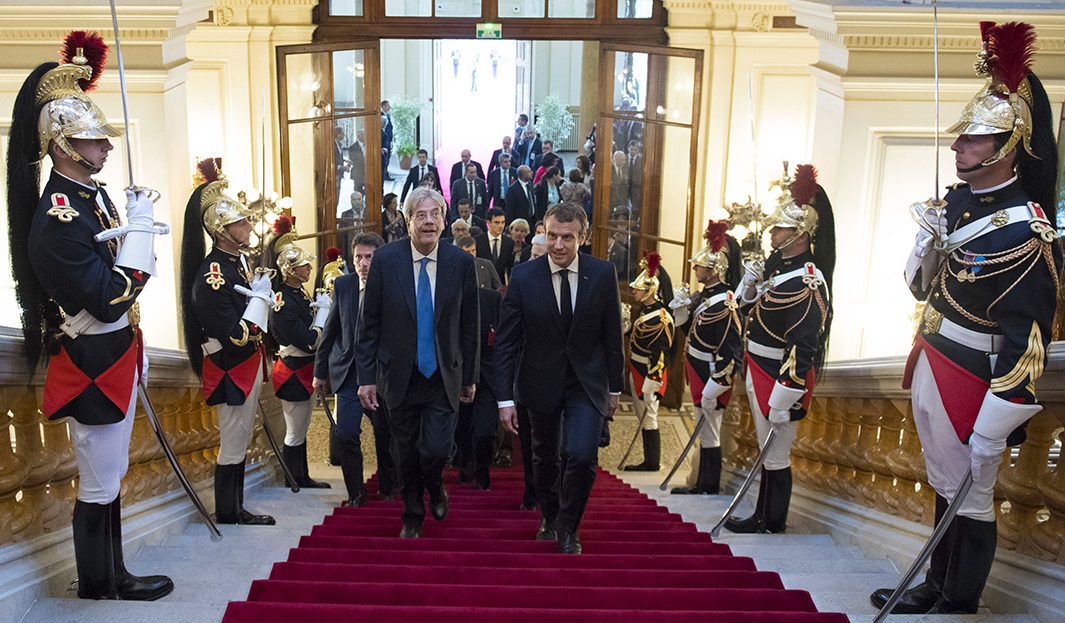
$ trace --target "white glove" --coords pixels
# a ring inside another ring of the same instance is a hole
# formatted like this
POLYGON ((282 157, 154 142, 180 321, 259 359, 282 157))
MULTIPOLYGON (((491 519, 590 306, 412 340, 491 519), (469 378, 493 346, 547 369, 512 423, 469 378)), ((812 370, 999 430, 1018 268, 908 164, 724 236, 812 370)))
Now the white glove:
MULTIPOLYGON (((154 250, 154 237, 157 232, 154 217, 154 205, 147 191, 139 191, 135 193, 131 190, 126 190, 127 199, 126 214, 128 225, 122 228, 124 235, 116 257, 116 266, 138 270, 154 276, 157 272, 154 250)), ((157 233, 167 233, 170 229, 164 225, 165 230, 157 233)))
POLYGON ((919 227, 915 241, 915 253, 918 257, 922 258, 939 243, 941 247, 945 244, 948 236, 947 229, 947 222, 944 210, 935 208, 929 201, 913 206, 923 206, 920 210, 920 217, 923 223, 934 230, 934 234, 923 227, 919 227))
POLYGON ((661 387, 662 383, 649 378, 645 378, 641 388, 641 392, 646 398, 646 396, 655 394, 661 387))
POLYGON ((783 426, 791 421, 791 416, 790 411, 770 408, 768 416, 768 420, 774 428, 783 426))
POLYGON ((708 380, 703 389, 700 404, 703 409, 711 411, 718 408, 717 401, 718 397, 728 391, 730 387, 725 385, 721 385, 711 379, 708 380))
POLYGON ((249 297, 248 304, 241 318, 251 322, 261 329, 264 333, 268 332, 268 325, 269 313, 274 304, 274 295, 272 291, 269 275, 265 273, 257 273, 251 282, 250 290, 237 285, 235 289, 249 297))
POLYGON ((738 297, 745 303, 750 303, 758 299, 759 294, 759 290, 764 280, 764 266, 762 262, 758 261, 752 261, 745 264, 745 268, 741 283, 737 289, 738 297))
POLYGON ((970 437, 969 444, 971 455, 971 466, 974 482, 993 483, 997 476, 997 471, 1006 447, 1006 439, 990 439, 974 431, 970 437))
POLYGON ((676 325, 681 325, 685 324, 690 316, 690 309, 691 301, 690 292, 686 283, 674 289, 674 298, 668 305, 674 312, 674 320, 676 325))
POLYGON ((332 303, 330 295, 324 292, 319 293, 313 305, 317 309, 312 327, 323 328, 329 313, 332 303))
POLYGON ((139 382, 145 387, 147 387, 148 381, 149 362, 149 358, 145 348, 142 348, 141 375, 139 382))
POLYGON ((769 422, 775 427, 779 427, 791 421, 791 410, 800 405, 805 393, 805 389, 790 387, 775 383, 768 401, 769 412, 768 417, 769 422))

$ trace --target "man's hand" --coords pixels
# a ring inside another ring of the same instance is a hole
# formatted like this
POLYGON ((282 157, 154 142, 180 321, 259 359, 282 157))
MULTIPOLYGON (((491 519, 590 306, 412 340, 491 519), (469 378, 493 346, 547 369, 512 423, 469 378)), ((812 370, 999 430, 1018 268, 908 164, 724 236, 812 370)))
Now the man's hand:
POLYGON ((786 410, 770 408, 769 411, 768 420, 774 428, 781 428, 791 421, 790 412, 786 410))
POLYGON ((464 385, 461 392, 460 397, 460 402, 464 404, 469 404, 473 402, 475 394, 476 388, 476 384, 470 385, 464 385))
POLYGON ((513 406, 499 407, 499 418, 505 430, 514 434, 518 434, 518 420, 516 408, 513 406))
POLYGON ((619 403, 620 395, 610 395, 609 398, 607 419, 611 418, 616 413, 619 403))
POLYGON ((360 401, 364 409, 369 410, 376 411, 379 406, 377 396, 376 384, 372 384, 370 385, 363 385, 359 387, 358 393, 360 401))
POLYGON ((329 381, 328 379, 315 377, 312 381, 312 389, 319 394, 323 396, 331 394, 329 381))

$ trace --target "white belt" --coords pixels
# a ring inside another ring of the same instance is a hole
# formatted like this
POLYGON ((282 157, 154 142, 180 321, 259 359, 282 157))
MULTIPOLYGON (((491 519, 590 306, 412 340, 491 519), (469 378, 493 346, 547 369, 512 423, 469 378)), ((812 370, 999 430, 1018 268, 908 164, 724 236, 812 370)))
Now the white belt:
POLYGON ((208 338, 201 346, 205 356, 208 356, 217 352, 221 350, 222 346, 220 342, 215 338, 208 338))
POLYGON ((991 215, 986 216, 957 229, 948 236, 946 251, 952 252, 967 243, 986 234, 1012 223, 1027 221, 1035 217, 1034 211, 1026 204, 1000 210, 991 215))
POLYGON ((630 361, 643 364, 645 365, 649 365, 649 358, 646 356, 634 353, 630 353, 630 361))
POLYGON ((279 352, 279 356, 283 358, 286 357, 313 357, 315 354, 304 351, 293 345, 282 346, 279 352))
POLYGON ((747 346, 747 352, 754 355, 766 358, 779 360, 783 359, 785 352, 784 348, 775 348, 766 346, 753 341, 748 341, 747 346))
POLYGON ((80 335, 93 335, 110 333, 128 327, 130 323, 127 315, 123 314, 119 320, 109 323, 102 322, 91 315, 85 308, 72 317, 66 317, 65 321, 60 325, 60 329, 71 338, 76 338, 80 335))
POLYGON ((1004 340, 1004 335, 984 333, 968 329, 943 317, 936 333, 949 340, 972 349, 990 353, 997 353, 1002 347, 1004 340))
POLYGON ((702 351, 695 348, 690 344, 687 349, 687 355, 695 359, 711 363, 715 362, 715 354, 702 351))

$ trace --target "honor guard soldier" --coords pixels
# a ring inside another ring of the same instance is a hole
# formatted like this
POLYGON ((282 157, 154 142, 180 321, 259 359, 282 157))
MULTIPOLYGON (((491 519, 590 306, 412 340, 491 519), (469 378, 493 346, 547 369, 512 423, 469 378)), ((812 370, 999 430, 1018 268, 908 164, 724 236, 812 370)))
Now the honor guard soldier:
POLYGON ((41 410, 48 419, 67 418, 79 476, 72 526, 79 598, 93 599, 154 600, 171 593, 174 583, 166 576, 135 577, 125 569, 122 542, 120 484, 126 472, 137 397, 136 386, 147 372, 135 301, 155 271, 154 236, 169 231, 154 222, 153 190, 126 189, 126 225, 118 231, 119 215, 106 191, 92 176, 100 172, 112 147, 109 139, 122 135, 86 94, 100 77, 107 48, 97 33, 72 32, 64 42, 61 63, 49 62, 38 66, 25 81, 14 104, 8 149, 8 208, 13 274, 22 315, 24 352, 30 370, 35 369, 43 349, 50 356, 41 410), (40 162, 47 154, 53 171, 40 195, 40 162))
POLYGON ((785 531, 792 486, 790 451, 796 436, 798 420, 805 417, 812 395, 816 373, 824 359, 831 317, 830 294, 835 249, 832 210, 827 196, 817 183, 815 167, 807 164, 797 166, 794 181, 789 179, 786 170, 781 185, 784 190, 773 213, 763 219, 763 227, 769 229, 773 251, 762 267, 758 262, 748 263, 738 292, 741 306, 748 308, 746 355, 747 370, 746 389, 759 443, 763 448, 771 429, 774 437, 762 468, 760 488, 755 513, 744 520, 730 519, 724 526, 734 533, 781 533, 785 531))
MULTIPOLYGON (((1029 70, 1035 33, 1029 24, 982 22, 984 48, 975 67, 988 82, 948 131, 959 135, 953 145, 957 176, 965 183, 954 186, 942 200, 916 204, 912 211, 921 226, 905 275, 915 298, 925 302, 924 315, 907 365, 904 385, 910 388, 914 420, 923 448, 929 481, 936 493, 935 520, 938 525, 970 470, 974 481, 949 528, 932 554, 925 582, 906 592, 892 611, 899 613, 975 613, 995 556, 997 535, 994 490, 997 472, 1006 448, 1023 442, 1027 421, 1043 408, 1035 400, 1034 384, 1045 368, 1063 261, 1055 230, 1055 181, 1058 173, 1050 104, 1041 83, 1029 70)), ((872 604, 882 608, 893 591, 882 588, 871 595, 872 604)))
POLYGON ((634 394, 638 391, 643 410, 641 435, 643 440, 644 460, 639 464, 625 466, 624 471, 658 471, 660 467, 661 446, 657 420, 660 397, 664 395, 667 378, 667 369, 672 352, 675 327, 672 315, 660 298, 660 283, 658 275, 661 258, 657 253, 651 253, 640 261, 641 272, 630 285, 639 314, 632 325, 630 337, 630 371, 632 378, 634 394))
POLYGON ((298 244, 294 218, 282 215, 273 224, 275 237, 271 244, 278 275, 273 312, 270 319, 270 334, 278 344, 279 351, 272 370, 272 380, 275 396, 281 400, 286 428, 282 457, 300 488, 330 488, 329 483, 315 481, 309 477, 306 440, 313 408, 312 395, 315 352, 322 338, 322 331, 332 303, 331 297, 323 290, 318 292, 313 304, 303 285, 310 279, 314 257, 298 244))
POLYGON ((677 324, 688 336, 686 371, 694 403, 702 421, 699 430, 700 451, 698 476, 694 486, 672 488, 671 494, 719 494, 722 459, 720 439, 721 420, 730 400, 734 375, 742 366, 743 350, 736 300, 727 278, 732 274, 738 283, 738 270, 740 259, 738 246, 729 245, 728 224, 723 221, 710 221, 704 236, 707 244, 690 260, 697 280, 705 287, 693 296, 687 296, 686 285, 679 289, 671 304, 677 324))
POLYGON ((223 524, 274 525, 274 519, 267 515, 256 515, 243 508, 243 497, 247 447, 252 439, 254 420, 264 376, 263 334, 268 330, 268 317, 275 300, 268 273, 251 274, 242 251, 248 247, 252 229, 245 206, 223 192, 229 186, 214 159, 199 162, 198 169, 206 181, 197 187, 190 198, 185 212, 181 278, 182 314, 185 331, 186 348, 192 368, 202 379, 203 396, 208 406, 217 406, 220 444, 214 481, 217 522, 223 524), (201 226, 213 240, 213 247, 207 257, 201 226))

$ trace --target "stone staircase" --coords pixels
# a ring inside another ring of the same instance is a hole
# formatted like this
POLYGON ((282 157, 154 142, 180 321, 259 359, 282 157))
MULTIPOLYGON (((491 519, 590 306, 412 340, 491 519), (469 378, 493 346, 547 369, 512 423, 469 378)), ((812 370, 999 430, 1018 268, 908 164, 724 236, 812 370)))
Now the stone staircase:
MULTIPOLYGON (((279 524, 272 528, 221 526, 225 538, 218 543, 210 542, 205 525, 193 522, 181 533, 167 537, 160 544, 126 548, 128 567, 135 573, 165 572, 172 576, 177 586, 173 594, 155 603, 85 601, 69 596, 46 598, 34 603, 21 623, 201 623, 219 621, 229 601, 245 599, 252 580, 267 577, 274 562, 284 560, 290 549, 342 499, 342 485, 338 468, 315 464, 312 476, 332 482, 333 490, 304 490, 297 494, 277 485, 269 485, 246 495, 249 508, 274 515, 279 524)), ((838 545, 827 534, 811 534, 803 525, 790 526, 788 535, 734 535, 724 531, 717 541, 729 544, 735 554, 752 557, 760 570, 778 571, 787 588, 808 590, 821 611, 846 612, 854 623, 871 621, 875 614, 866 597, 872 589, 897 583, 901 574, 890 561, 865 557, 856 547, 838 545)), ((726 496, 672 496, 657 489, 663 474, 623 474, 623 479, 708 532, 731 500, 726 496)), ((895 616, 887 619, 893 623, 1039 623, 1030 615, 994 615, 987 613, 965 617, 929 616, 895 616)), ((741 517, 751 513, 751 507, 740 509, 741 517)))

